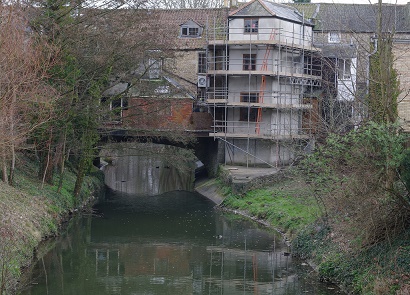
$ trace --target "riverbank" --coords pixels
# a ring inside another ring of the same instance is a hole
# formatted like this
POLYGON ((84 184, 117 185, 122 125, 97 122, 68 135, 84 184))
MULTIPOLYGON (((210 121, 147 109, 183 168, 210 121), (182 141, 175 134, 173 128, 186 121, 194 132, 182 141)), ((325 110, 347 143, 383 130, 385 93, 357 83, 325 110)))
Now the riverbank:
POLYGON ((339 220, 337 225, 331 218, 324 218, 326 212, 320 201, 315 199, 315 196, 301 174, 294 170, 288 170, 278 171, 269 176, 257 177, 242 185, 244 189, 238 191, 238 187, 233 185, 231 173, 227 167, 222 167, 219 179, 209 180, 206 186, 198 186, 197 191, 203 194, 216 194, 217 204, 221 207, 241 214, 269 226, 273 226, 283 233, 292 246, 292 254, 309 260, 318 272, 321 279, 336 283, 349 292, 356 294, 394 294, 401 295, 410 294, 410 230, 405 231, 394 240, 382 242, 372 246, 353 250, 345 248, 343 238, 338 235, 337 227, 348 226, 348 221, 339 220))
POLYGON ((34 250, 43 239, 51 236, 58 235, 58 231, 61 224, 68 216, 78 211, 93 198, 92 193, 100 188, 102 179, 98 169, 86 178, 79 198, 74 199, 73 192, 75 181, 75 174, 67 169, 60 192, 57 185, 51 185, 43 184, 38 180, 36 162, 28 157, 21 155, 19 164, 15 176, 15 186, 12 187, 0 181, 0 216, 1 220, 0 227, 0 294, 12 294, 16 289, 19 282, 22 269, 31 262, 34 250))

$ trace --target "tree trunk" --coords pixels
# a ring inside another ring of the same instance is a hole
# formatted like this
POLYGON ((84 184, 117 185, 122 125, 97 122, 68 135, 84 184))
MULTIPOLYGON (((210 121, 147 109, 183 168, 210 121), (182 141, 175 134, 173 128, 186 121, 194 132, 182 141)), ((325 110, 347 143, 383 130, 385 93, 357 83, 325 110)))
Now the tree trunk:
POLYGON ((3 182, 8 183, 7 164, 7 159, 6 155, 5 146, 2 146, 2 178, 3 182))
POLYGON ((67 130, 66 128, 64 132, 63 145, 61 155, 60 174, 59 182, 57 192, 60 193, 62 188, 64 175, 65 166, 66 154, 66 144, 67 130))
POLYGON ((41 188, 45 187, 44 186, 44 183, 52 184, 53 175, 52 170, 53 172, 53 166, 51 162, 52 144, 53 135, 53 131, 51 128, 49 138, 46 142, 46 144, 44 147, 44 151, 47 147, 47 150, 42 152, 43 156, 41 160, 42 160, 41 166, 42 178, 42 183, 41 188))
POLYGON ((87 157, 86 155, 82 155, 78 166, 77 176, 75 185, 74 190, 74 197, 76 198, 79 196, 83 182, 86 170, 87 162, 87 157))

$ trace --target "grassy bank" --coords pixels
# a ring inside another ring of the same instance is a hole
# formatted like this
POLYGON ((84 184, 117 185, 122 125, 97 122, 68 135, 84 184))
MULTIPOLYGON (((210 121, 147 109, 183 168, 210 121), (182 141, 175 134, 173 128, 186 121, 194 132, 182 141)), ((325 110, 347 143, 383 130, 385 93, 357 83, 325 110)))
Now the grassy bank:
POLYGON ((220 183, 220 189, 225 198, 222 206, 235 210, 239 210, 243 211, 259 220, 263 220, 275 227, 291 239, 293 237, 304 228, 319 218, 322 214, 322 208, 320 205, 309 191, 306 185, 300 177, 289 177, 278 183, 270 184, 262 189, 252 190, 247 192, 243 195, 236 195, 232 193, 230 188, 220 183))
POLYGON ((333 229, 333 221, 329 218, 325 218, 325 212, 321 202, 317 202, 313 192, 303 179, 303 175, 293 173, 281 181, 274 183, 268 183, 263 189, 251 190, 242 195, 232 194, 230 187, 220 182, 219 192, 225 196, 224 202, 220 205, 233 210, 239 210, 256 219, 263 220, 284 233, 292 243, 293 254, 309 260, 315 265, 321 279, 335 282, 356 294, 410 294, 410 229, 404 232, 393 240, 381 242, 371 247, 364 247, 353 250, 345 248, 343 237, 338 236, 333 229))
POLYGON ((293 252, 303 258, 310 259, 316 264, 320 279, 335 282, 342 286, 347 290, 355 294, 390 294, 405 295, 410 294, 410 229, 404 232, 393 240, 381 242, 373 246, 355 251, 345 251, 332 234, 331 228, 323 224, 314 224, 309 226, 299 233, 297 237, 292 243, 293 252))
MULTIPOLYGON (((19 168, 16 172, 14 188, 1 182, 0 184, 0 295, 12 294, 16 287, 23 267, 30 263, 35 248, 42 239, 49 236, 58 234, 59 225, 70 213, 79 208, 88 201, 91 195, 101 184, 101 178, 98 171, 94 172, 94 176, 88 176, 84 184, 80 198, 74 199, 72 194, 75 181, 75 174, 67 169, 60 193, 57 185, 42 184, 37 177, 37 168, 35 162, 28 157, 21 155, 19 159, 19 168)), ((59 183, 56 178, 55 183, 59 183)))

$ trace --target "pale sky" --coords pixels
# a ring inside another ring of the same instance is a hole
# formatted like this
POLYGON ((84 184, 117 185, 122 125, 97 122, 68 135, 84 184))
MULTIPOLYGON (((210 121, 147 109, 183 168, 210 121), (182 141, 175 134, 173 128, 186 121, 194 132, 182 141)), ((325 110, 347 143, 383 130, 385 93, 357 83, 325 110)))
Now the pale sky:
MULTIPOLYGON (((311 0, 312 3, 345 3, 362 4, 377 3, 377 0, 353 0, 311 0)), ((383 3, 396 4, 405 4, 408 2, 410 2, 410 0, 382 0, 383 3)))

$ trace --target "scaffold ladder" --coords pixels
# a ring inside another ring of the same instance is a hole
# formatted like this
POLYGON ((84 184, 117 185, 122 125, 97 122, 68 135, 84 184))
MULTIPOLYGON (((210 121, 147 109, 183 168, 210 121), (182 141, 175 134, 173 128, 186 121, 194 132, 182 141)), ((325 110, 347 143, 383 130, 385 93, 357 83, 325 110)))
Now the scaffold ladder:
MULTIPOLYGON (((272 46, 272 45, 267 44, 261 68, 261 71, 267 71, 268 69, 268 61, 270 54, 272 46)), ((258 100, 259 104, 264 102, 264 97, 266 86, 266 76, 262 74, 261 81, 261 85, 258 100)), ((260 123, 262 120, 262 108, 263 107, 259 106, 257 114, 256 125, 256 134, 260 134, 260 123)), ((274 28, 273 28, 270 35, 269 40, 275 40, 275 35, 276 33, 274 28)))

